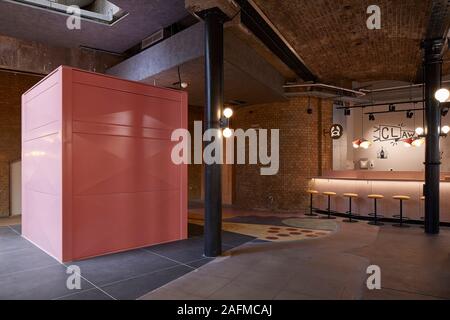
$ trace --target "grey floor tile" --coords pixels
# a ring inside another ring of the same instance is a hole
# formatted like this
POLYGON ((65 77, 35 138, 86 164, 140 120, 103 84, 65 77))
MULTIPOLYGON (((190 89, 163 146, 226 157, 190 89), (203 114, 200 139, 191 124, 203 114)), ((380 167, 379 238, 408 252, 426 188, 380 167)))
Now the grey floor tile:
POLYGON ((204 245, 202 239, 189 239, 180 242, 180 241, 172 243, 164 244, 156 246, 148 247, 143 250, 146 250, 157 254, 182 263, 186 263, 204 258, 203 254, 204 250, 204 245))
POLYGON ((61 265, 56 260, 45 253, 39 249, 35 247, 30 247, 28 248, 21 249, 10 251, 0 252, 0 276, 7 274, 25 271, 52 265, 61 265))
POLYGON ((91 281, 96 285, 99 286, 130 278, 178 265, 174 262, 153 254, 144 250, 134 250, 131 251, 108 255, 94 258, 73 263, 72 264, 77 265, 81 270, 82 276, 91 281))
POLYGON ((196 269, 201 267, 214 260, 214 258, 202 258, 204 259, 194 261, 192 262, 187 263, 187 265, 196 269))
POLYGON ((222 232, 222 244, 234 247, 244 244, 255 239, 255 237, 229 232, 222 232))
MULTIPOLYGON (((68 277, 65 266, 60 265, 11 274, 0 277, 0 300, 47 300, 57 298, 74 292, 68 289, 66 285, 68 277)), ((82 279, 81 284, 82 291, 93 287, 87 282, 82 279)))
POLYGON ((117 299, 124 300, 134 300, 176 279, 193 270, 185 266, 180 265, 169 269, 158 271, 153 273, 130 279, 113 284, 100 287, 106 292, 117 299))
POLYGON ((18 225, 12 225, 9 227, 13 229, 19 234, 23 233, 22 232, 22 228, 21 224, 16 224, 18 225))
POLYGON ((28 241, 9 228, 7 227, 2 227, 4 228, 0 228, 0 242, 1 240, 0 249, 0 253, 3 252, 12 251, 27 248, 33 247, 33 245, 28 241))
POLYGON ((110 296, 101 291, 101 290, 94 288, 95 289, 86 290, 78 293, 67 295, 69 296, 64 296, 57 299, 55 300, 114 300, 110 296))

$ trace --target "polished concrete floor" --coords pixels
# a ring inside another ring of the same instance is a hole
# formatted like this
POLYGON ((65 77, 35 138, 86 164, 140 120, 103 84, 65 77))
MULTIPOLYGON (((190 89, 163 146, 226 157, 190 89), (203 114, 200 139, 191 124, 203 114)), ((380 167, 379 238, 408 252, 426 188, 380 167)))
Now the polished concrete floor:
MULTIPOLYGON (((298 214, 270 213, 224 209, 224 221, 231 230, 237 230, 243 234, 224 231, 223 238, 225 252, 222 257, 211 259, 203 257, 202 224, 190 224, 190 238, 186 240, 87 260, 75 263, 82 271, 82 290, 72 291, 66 288, 66 265, 62 265, 20 237, 20 225, 10 225, 0 228, 0 299, 78 299, 82 300, 113 299, 236 299, 241 300, 268 299, 450 299, 450 228, 443 228, 439 236, 426 236, 418 225, 404 230, 389 226, 375 227, 363 222, 347 224, 338 219, 332 221, 307 218, 298 214), (367 267, 371 265, 378 265, 381 269, 381 290, 367 290, 367 267), (268 235, 276 235, 294 233, 294 237, 281 237, 269 242, 268 235)), ((202 215, 202 208, 190 212, 190 220, 198 220, 202 215)))
POLYGON ((450 229, 444 228, 439 236, 427 236, 419 226, 404 229, 400 229, 387 225, 380 227, 369 226, 365 221, 354 224, 347 224, 337 220, 339 227, 338 231, 327 237, 301 241, 248 243, 230 250, 222 257, 140 298, 143 299, 312 299, 450 299, 450 229), (378 265, 381 269, 381 290, 368 290, 366 283, 368 276, 367 267, 371 265, 378 265))

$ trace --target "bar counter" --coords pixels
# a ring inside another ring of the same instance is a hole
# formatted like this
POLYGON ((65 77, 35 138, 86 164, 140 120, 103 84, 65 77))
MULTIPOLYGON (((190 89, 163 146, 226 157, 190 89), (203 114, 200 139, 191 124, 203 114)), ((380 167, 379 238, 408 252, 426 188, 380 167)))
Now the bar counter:
MULTIPOLYGON (((321 177, 313 177, 311 181, 311 188, 321 192, 314 197, 314 207, 320 210, 327 211, 327 197, 321 194, 324 192, 336 192, 338 196, 332 197, 331 204, 331 210, 342 213, 348 211, 348 200, 342 196, 345 193, 357 193, 359 197, 353 200, 353 212, 363 216, 367 216, 373 212, 373 200, 366 197, 370 194, 380 194, 386 198, 378 201, 378 214, 382 215, 386 218, 391 218, 395 215, 399 214, 399 201, 391 198, 395 195, 403 195, 408 196, 412 199, 404 202, 404 216, 419 222, 424 215, 424 201, 420 200, 423 194, 424 176, 424 172, 381 172, 371 171, 353 170, 351 171, 331 171, 325 172, 321 177)), ((441 212, 441 222, 450 223, 450 172, 443 172, 441 175, 441 190, 440 194, 441 212)))

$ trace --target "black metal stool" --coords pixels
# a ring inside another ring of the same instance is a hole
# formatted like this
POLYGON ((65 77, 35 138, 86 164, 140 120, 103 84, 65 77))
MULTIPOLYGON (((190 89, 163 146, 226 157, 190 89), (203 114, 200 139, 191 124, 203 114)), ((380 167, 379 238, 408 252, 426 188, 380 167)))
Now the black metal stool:
POLYGON ((377 226, 381 226, 385 224, 380 222, 379 223, 378 218, 384 217, 380 215, 378 215, 377 208, 377 200, 384 199, 384 197, 383 195, 375 194, 371 194, 367 196, 369 197, 367 198, 375 200, 374 201, 374 213, 369 214, 369 216, 373 216, 374 218, 372 222, 371 220, 368 224, 377 226))
POLYGON ((401 228, 407 228, 410 226, 403 223, 405 222, 403 221, 408 220, 408 218, 403 216, 403 201, 409 201, 411 197, 402 195, 397 195, 392 197, 394 198, 392 199, 399 200, 400 202, 400 213, 399 215, 395 215, 394 218, 399 218, 400 220, 401 221, 397 224, 394 224, 393 226, 401 228))
POLYGON ((348 219, 343 220, 343 222, 351 223, 355 223, 359 221, 353 220, 353 216, 357 215, 355 214, 353 214, 352 211, 352 199, 354 198, 358 198, 359 196, 358 194, 350 193, 344 193, 343 196, 348 198, 349 200, 349 211, 347 212, 348 214, 348 219))
POLYGON ((309 213, 305 214, 307 216, 317 216, 317 214, 313 213, 314 208, 313 207, 313 195, 315 195, 319 194, 319 192, 315 190, 308 190, 306 191, 309 195, 310 193, 310 209, 309 213))
POLYGON ((327 210, 328 214, 325 218, 324 216, 323 219, 336 219, 336 217, 331 216, 331 197, 338 195, 334 192, 323 192, 323 196, 324 195, 328 197, 328 206, 327 210))

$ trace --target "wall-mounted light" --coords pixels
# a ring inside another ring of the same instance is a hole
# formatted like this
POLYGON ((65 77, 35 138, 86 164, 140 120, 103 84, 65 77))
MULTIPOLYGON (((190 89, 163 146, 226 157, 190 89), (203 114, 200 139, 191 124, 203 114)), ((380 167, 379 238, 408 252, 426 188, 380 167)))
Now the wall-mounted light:
POLYGON ((413 140, 412 145, 415 147, 420 147, 425 143, 425 139, 423 138, 414 138, 414 142, 413 140))
POLYGON ((233 133, 231 129, 227 127, 228 128, 223 129, 223 132, 222 133, 225 138, 230 138, 233 134, 233 133))
POLYGON ((227 107, 222 112, 222 116, 220 119, 220 126, 223 130, 222 133, 224 138, 229 138, 233 135, 233 131, 229 128, 229 120, 233 115, 233 111, 231 108, 227 107))
POLYGON ((415 133, 419 136, 422 136, 424 133, 424 128, 420 127, 418 127, 415 129, 415 133))
POLYGON ((414 140, 413 138, 410 138, 402 140, 403 143, 406 148, 411 148, 413 145, 414 140))
POLYGON ((440 103, 444 103, 445 102, 449 99, 450 95, 450 91, 449 90, 445 88, 441 88, 435 92, 435 99, 439 101, 440 103))
POLYGON ((223 114, 227 119, 231 118, 233 114, 233 110, 230 108, 228 107, 223 110, 223 114))
POLYGON ((450 133, 450 126, 446 125, 444 126, 443 126, 441 130, 442 134, 447 135, 450 133))
POLYGON ((358 140, 354 140, 352 143, 353 148, 356 149, 360 148, 360 147, 362 140, 360 139, 356 139, 358 140))
POLYGON ((418 147, 422 146, 425 142, 425 139, 423 138, 412 137, 407 139, 401 140, 406 148, 414 147, 418 147))
POLYGON ((368 140, 364 139, 361 139, 360 147, 364 149, 368 149, 372 144, 372 142, 368 140))

